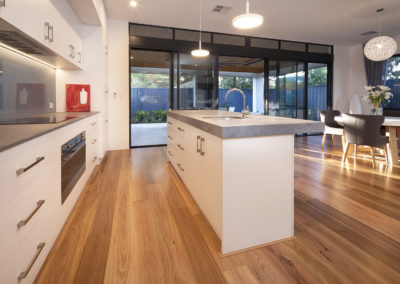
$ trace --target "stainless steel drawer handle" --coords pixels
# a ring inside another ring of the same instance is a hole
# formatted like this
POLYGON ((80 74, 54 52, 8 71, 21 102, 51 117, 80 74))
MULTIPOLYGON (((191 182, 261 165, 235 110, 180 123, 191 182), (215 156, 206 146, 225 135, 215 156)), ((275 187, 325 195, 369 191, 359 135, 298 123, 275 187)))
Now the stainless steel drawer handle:
POLYGON ((170 140, 174 140, 173 139, 169 134, 168 137, 170 140))
POLYGON ((22 220, 17 223, 17 228, 19 229, 27 224, 36 213, 41 207, 45 202, 45 200, 39 200, 36 207, 31 213, 25 220, 22 220))
POLYGON ((97 156, 95 156, 92 161, 93 164, 97 159, 97 156))
POLYGON ((196 147, 197 152, 200 153, 201 151, 199 146, 199 142, 201 138, 200 136, 197 136, 196 147))
POLYGON ((93 126, 94 126, 98 123, 96 122, 95 122, 90 125, 93 126))
POLYGON ((35 162, 24 168, 21 168, 16 171, 16 173, 18 176, 24 173, 39 163, 45 159, 45 157, 43 156, 39 157, 38 157, 35 162))
POLYGON ((51 44, 53 41, 54 32, 54 28, 53 26, 49 26, 49 35, 48 39, 51 44))
POLYGON ((168 122, 169 125, 173 125, 173 123, 169 121, 168 122))
POLYGON ((108 119, 103 122, 107 123, 108 121, 108 119))
POLYGON ((185 150, 184 147, 183 147, 179 144, 177 145, 179 149, 184 150, 185 150))
POLYGON ((182 132, 184 132, 184 129, 183 129, 179 127, 177 127, 178 130, 182 132))
POLYGON ((28 266, 25 271, 24 271, 19 274, 18 279, 19 281, 26 278, 34 264, 37 259, 42 251, 45 245, 45 242, 41 242, 43 243, 39 243, 38 247, 37 245, 37 249, 36 253, 28 266))
POLYGON ((168 151, 168 153, 171 157, 174 156, 171 152, 172 151, 168 151))
POLYGON ((203 138, 201 138, 200 149, 201 147, 200 152, 201 156, 204 156, 205 155, 204 148, 204 143, 205 139, 203 138))
POLYGON ((49 22, 45 22, 44 25, 44 38, 45 42, 47 40, 49 40, 49 22))
POLYGON ((183 171, 184 171, 184 168, 182 168, 180 163, 177 164, 177 165, 180 170, 183 171))
POLYGON ((97 139, 94 139, 91 144, 95 144, 97 141, 97 139))

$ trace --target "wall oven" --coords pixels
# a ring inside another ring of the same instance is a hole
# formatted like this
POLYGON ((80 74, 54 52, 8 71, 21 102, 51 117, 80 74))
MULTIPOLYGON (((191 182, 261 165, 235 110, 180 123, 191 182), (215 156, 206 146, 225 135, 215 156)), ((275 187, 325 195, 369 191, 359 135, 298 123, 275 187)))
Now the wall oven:
POLYGON ((77 182, 84 172, 86 168, 86 135, 84 131, 78 135, 62 145, 61 167, 62 185, 61 195, 63 204, 68 196, 71 192, 77 182))

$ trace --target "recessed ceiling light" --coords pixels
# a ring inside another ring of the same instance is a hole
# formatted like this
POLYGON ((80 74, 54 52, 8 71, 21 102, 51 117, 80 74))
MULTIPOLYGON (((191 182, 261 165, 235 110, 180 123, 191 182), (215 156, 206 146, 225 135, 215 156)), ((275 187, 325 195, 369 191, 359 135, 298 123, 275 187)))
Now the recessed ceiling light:
POLYGON ((129 2, 130 6, 135 7, 137 6, 137 1, 133 0, 130 0, 130 4, 129 2))

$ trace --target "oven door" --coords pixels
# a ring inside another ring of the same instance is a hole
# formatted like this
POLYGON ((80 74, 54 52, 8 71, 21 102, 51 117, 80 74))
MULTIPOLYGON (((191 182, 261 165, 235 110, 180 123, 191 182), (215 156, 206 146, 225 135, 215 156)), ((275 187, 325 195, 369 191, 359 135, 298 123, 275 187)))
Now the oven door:
POLYGON ((62 190, 61 194, 62 200, 62 205, 74 187, 77 182, 84 172, 86 168, 86 144, 84 141, 78 145, 75 150, 62 158, 62 167, 61 171, 62 177, 62 190))

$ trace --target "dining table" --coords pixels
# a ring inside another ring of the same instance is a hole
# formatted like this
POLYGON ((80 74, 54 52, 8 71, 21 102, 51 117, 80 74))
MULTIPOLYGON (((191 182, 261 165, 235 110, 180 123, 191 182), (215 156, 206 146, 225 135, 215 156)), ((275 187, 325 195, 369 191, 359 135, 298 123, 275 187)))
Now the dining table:
MULTIPOLYGON (((400 117, 393 117, 385 116, 385 119, 383 124, 381 125, 385 127, 386 136, 390 137, 389 138, 389 151, 388 155, 389 161, 391 165, 399 165, 399 160, 398 153, 399 149, 397 140, 400 135, 400 117)), ((341 125, 343 125, 343 121, 342 116, 335 116, 335 121, 339 123, 341 125)))

